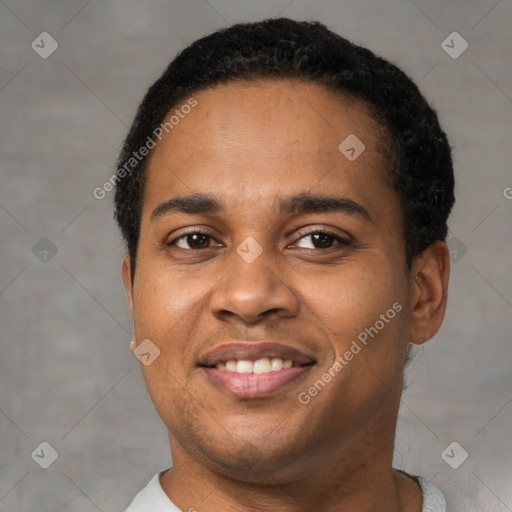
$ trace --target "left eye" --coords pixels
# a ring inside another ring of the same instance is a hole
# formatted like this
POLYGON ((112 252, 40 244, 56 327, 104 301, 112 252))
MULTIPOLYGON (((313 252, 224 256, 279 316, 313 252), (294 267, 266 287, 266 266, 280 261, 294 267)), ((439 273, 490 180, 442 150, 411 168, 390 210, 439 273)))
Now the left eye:
POLYGON ((310 249, 327 249, 333 247, 333 241, 335 241, 339 244, 344 245, 350 245, 350 241, 336 234, 325 231, 317 231, 303 234, 299 240, 310 238, 312 247, 304 247, 310 249))

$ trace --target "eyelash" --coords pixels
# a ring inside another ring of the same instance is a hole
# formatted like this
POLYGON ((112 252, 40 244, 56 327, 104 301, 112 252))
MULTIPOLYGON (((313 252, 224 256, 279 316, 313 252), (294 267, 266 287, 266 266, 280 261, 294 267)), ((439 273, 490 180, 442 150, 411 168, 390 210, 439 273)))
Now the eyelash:
MULTIPOLYGON (((326 229, 319 229, 306 232, 299 231, 299 240, 305 237, 310 236, 316 234, 322 234, 327 235, 333 237, 337 241, 339 245, 346 246, 351 246, 353 245, 351 240, 342 237, 338 234, 326 229)), ((190 235, 197 234, 206 235, 215 241, 215 237, 209 233, 204 231, 200 229, 193 229, 168 242, 166 245, 170 247, 174 245, 177 241, 190 235)), ((185 249, 183 250, 198 251, 208 249, 211 247, 207 247, 203 249, 185 249)), ((333 247, 329 247, 325 249, 305 249, 308 250, 314 250, 327 251, 333 247)))

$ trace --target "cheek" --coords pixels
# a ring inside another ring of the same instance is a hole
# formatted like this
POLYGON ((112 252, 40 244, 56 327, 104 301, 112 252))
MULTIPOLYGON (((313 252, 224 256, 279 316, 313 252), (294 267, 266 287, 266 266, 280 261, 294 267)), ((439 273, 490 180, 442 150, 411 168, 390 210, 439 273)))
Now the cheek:
MULTIPOLYGON (((318 303, 327 324, 337 336, 345 343, 357 338, 360 333, 373 326, 377 322, 382 331, 387 331, 393 321, 397 317, 396 311, 391 308, 396 301, 403 306, 402 292, 396 281, 391 268, 384 260, 377 264, 361 265, 357 271, 352 270, 344 272, 342 268, 338 273, 334 274, 324 284, 323 289, 315 287, 318 303), (385 315, 384 319, 386 329, 382 329, 380 315, 385 315), (386 312, 391 309, 386 317, 386 312)), ((344 346, 339 346, 340 351, 344 346)))
POLYGON ((324 322, 328 325, 332 334, 330 341, 334 348, 335 358, 334 365, 324 369, 325 372, 331 371, 334 377, 329 377, 329 391, 318 398, 318 405, 322 404, 327 412, 336 416, 339 425, 345 424, 344 413, 351 411, 354 418, 359 418, 361 425, 379 411, 388 410, 399 395, 403 369, 403 358, 406 342, 404 325, 406 312, 402 290, 399 285, 400 279, 398 275, 393 276, 392 268, 381 265, 365 268, 362 272, 349 275, 340 274, 329 286, 327 290, 335 299, 327 297, 322 303, 324 322))
POLYGON ((171 278, 159 269, 157 264, 144 268, 141 264, 139 278, 134 289, 134 308, 133 312, 136 337, 139 344, 148 338, 159 349, 159 355, 147 366, 141 362, 141 369, 148 392, 158 414, 166 425, 171 425, 198 415, 190 401, 191 395, 187 391, 187 372, 193 361, 190 326, 197 308, 197 297, 192 296, 189 288, 176 280, 171 278))
POLYGON ((404 356, 407 343, 405 324, 406 312, 404 290, 401 284, 401 276, 383 259, 379 265, 370 265, 361 267, 361 271, 339 276, 329 287, 331 295, 338 289, 335 300, 327 300, 324 306, 325 323, 332 327, 332 334, 331 342, 334 348, 338 371, 332 389, 333 395, 340 398, 340 405, 357 410, 361 416, 365 416, 367 410, 375 410, 399 393, 402 377, 404 356))
POLYGON ((139 274, 134 289, 134 319, 139 336, 160 338, 182 319, 187 315, 197 301, 198 290, 188 282, 174 278, 170 272, 157 262, 152 265, 141 265, 139 274))
POLYGON ((137 268, 137 272, 141 271, 135 284, 133 314, 136 338, 139 343, 146 339, 150 340, 161 350, 157 360, 148 367, 142 366, 142 370, 149 376, 148 389, 157 391, 164 388, 178 393, 180 386, 185 386, 196 364, 198 340, 204 340, 204 334, 200 333, 201 319, 208 306, 207 302, 208 292, 216 281, 200 279, 192 271, 186 274, 170 271, 168 265, 154 260, 137 268))
POLYGON ((133 316, 135 328, 135 335, 139 345, 149 339, 156 348, 152 348, 158 355, 147 367, 141 359, 141 367, 148 391, 157 409, 161 411, 161 406, 156 403, 166 397, 174 397, 185 382, 185 375, 182 364, 191 360, 190 347, 190 333, 183 330, 188 323, 187 316, 193 314, 188 294, 154 267, 152 271, 144 272, 145 268, 141 265, 139 279, 134 288, 133 316))

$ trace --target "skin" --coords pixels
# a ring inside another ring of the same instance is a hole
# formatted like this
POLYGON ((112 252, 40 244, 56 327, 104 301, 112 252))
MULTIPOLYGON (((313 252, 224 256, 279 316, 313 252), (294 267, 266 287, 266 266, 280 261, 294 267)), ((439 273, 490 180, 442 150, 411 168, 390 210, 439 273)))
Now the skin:
POLYGON ((162 352, 152 364, 141 367, 150 397, 168 430, 174 468, 161 477, 162 488, 181 510, 224 511, 421 511, 422 495, 418 483, 392 469, 393 444, 408 342, 424 343, 438 331, 445 313, 449 272, 449 255, 446 244, 438 241, 415 259, 409 272, 406 267, 399 200, 385 178, 389 160, 383 153, 384 135, 363 104, 315 84, 293 80, 230 83, 194 94, 198 105, 156 146, 150 159, 144 197, 135 279, 131 281, 129 256, 123 260, 122 271, 137 344, 148 337, 162 352), (316 363, 308 373, 271 396, 258 399, 238 399, 212 385, 197 364, 198 356, 211 348, 236 340, 278 340, 314 356, 316 363), (404 308, 305 406, 298 401, 298 394, 309 389, 349 348, 360 332, 374 324, 396 301, 404 308), (303 192, 350 199, 367 210, 369 218, 344 212, 278 214, 278 199, 303 192), (198 192, 214 195, 224 204, 226 211, 194 214, 171 211, 152 220, 151 213, 164 201, 198 192), (356 134, 367 148, 355 161, 349 161, 337 148, 349 134, 356 134), (235 250, 250 235, 263 248, 260 257, 248 264, 235 250), (348 246, 331 237, 318 241, 311 235, 324 228, 352 241, 348 246), (183 239, 167 245, 193 227, 213 238, 183 239))

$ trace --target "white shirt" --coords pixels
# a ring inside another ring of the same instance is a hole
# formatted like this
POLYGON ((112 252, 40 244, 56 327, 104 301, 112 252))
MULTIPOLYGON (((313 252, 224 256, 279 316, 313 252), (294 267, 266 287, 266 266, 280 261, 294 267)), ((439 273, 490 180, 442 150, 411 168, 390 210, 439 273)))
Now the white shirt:
MULTIPOLYGON (((161 487, 159 478, 166 470, 156 474, 149 482, 146 487, 137 494, 131 504, 124 512, 188 512, 180 509, 170 500, 161 487)), ((418 480, 423 492, 423 503, 422 512, 446 512, 446 503, 444 495, 439 489, 424 478, 420 476, 418 480)), ((195 510, 191 507, 190 511, 195 510)))

